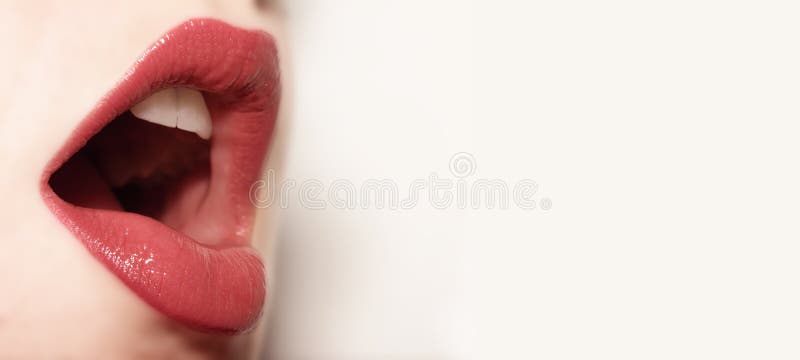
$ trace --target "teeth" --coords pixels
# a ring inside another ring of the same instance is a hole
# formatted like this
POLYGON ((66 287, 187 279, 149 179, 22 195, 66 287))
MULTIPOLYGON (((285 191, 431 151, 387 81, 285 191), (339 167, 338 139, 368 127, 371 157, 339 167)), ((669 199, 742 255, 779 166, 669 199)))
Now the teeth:
POLYGON ((154 123, 168 127, 176 127, 178 114, 178 93, 175 88, 168 88, 155 93, 131 108, 131 112, 138 118, 154 123))
POLYGON ((210 115, 201 93, 195 90, 184 88, 170 88, 157 92, 131 108, 131 112, 137 117, 143 120, 168 127, 176 127, 196 134, 204 139, 209 139, 212 133, 212 128, 210 115))
POLYGON ((201 93, 195 90, 183 88, 178 88, 176 91, 178 95, 178 110, 177 127, 187 131, 194 132, 204 139, 209 139, 212 132, 211 120, 210 115, 201 93))

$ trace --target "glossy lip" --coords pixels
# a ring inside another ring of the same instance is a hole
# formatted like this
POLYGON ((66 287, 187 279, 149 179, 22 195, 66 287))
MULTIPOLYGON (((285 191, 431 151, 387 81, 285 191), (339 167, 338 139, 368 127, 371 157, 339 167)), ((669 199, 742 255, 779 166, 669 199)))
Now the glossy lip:
POLYGON ((251 328, 261 314, 266 295, 264 266, 256 251, 248 246, 253 223, 254 209, 248 198, 249 187, 258 177, 269 143, 279 104, 280 84, 277 51, 273 38, 265 32, 242 30, 213 19, 191 19, 167 32, 147 50, 112 91, 108 93, 77 128, 46 167, 40 184, 45 203, 60 221, 85 245, 88 251, 145 301, 168 317, 195 328, 232 334, 251 328), (219 244, 205 245, 151 218, 133 213, 76 206, 61 199, 49 185, 50 177, 94 135, 133 105, 160 89, 177 86, 190 87, 203 91, 212 117, 210 195, 215 205, 227 209, 219 244))

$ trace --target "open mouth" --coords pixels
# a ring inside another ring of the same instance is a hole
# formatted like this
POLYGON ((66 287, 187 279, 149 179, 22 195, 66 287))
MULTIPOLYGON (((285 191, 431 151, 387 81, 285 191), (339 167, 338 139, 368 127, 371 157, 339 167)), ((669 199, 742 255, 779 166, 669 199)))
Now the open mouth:
POLYGON ((218 174, 212 186, 211 159, 211 144, 212 126, 210 114, 201 92, 186 88, 169 88, 157 92, 117 117, 96 134, 74 155, 55 172, 49 182, 56 195, 72 204, 88 208, 124 211, 150 217, 200 243, 211 246, 232 245, 248 240, 228 236, 226 229, 236 225, 232 210, 227 208, 224 190, 225 174, 218 174))
POLYGON ((265 157, 278 109, 280 89, 276 47, 272 38, 263 32, 242 30, 213 19, 195 19, 186 22, 167 33, 148 50, 118 85, 106 96, 73 133, 45 170, 42 182, 43 197, 51 210, 94 256, 144 300, 164 314, 187 325, 212 331, 237 332, 250 328, 261 313, 266 295, 264 267, 257 253, 249 246, 255 210, 249 200, 250 185, 257 180, 265 157))

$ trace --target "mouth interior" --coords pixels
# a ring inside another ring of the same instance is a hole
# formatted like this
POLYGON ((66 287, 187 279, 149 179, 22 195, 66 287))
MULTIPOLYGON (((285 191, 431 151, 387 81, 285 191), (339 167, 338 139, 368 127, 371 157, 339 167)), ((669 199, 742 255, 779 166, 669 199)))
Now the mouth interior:
POLYGON ((196 134, 179 129, 166 127, 136 118, 131 112, 127 111, 115 119, 88 141, 86 145, 67 161, 50 178, 49 184, 60 198, 74 205, 87 208, 128 212, 150 217, 203 243, 211 244, 219 242, 214 232, 201 230, 211 225, 204 221, 215 217, 213 212, 209 213, 209 198, 211 183, 210 142, 201 138, 196 134))

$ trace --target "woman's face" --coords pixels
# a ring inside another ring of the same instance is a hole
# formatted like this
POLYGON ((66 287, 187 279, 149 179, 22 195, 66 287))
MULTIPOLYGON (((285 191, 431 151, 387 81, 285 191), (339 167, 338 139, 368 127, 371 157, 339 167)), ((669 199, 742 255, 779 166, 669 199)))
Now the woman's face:
POLYGON ((5 202, 0 218, 0 358, 176 358, 241 357, 257 353, 264 291, 261 259, 272 235, 269 213, 255 211, 247 200, 249 186, 276 149, 270 146, 279 100, 277 57, 283 44, 277 13, 272 5, 251 1, 188 0, 119 2, 88 0, 5 3, 0 15, 0 47, 6 50, 0 60, 0 145, 0 196, 5 202))

